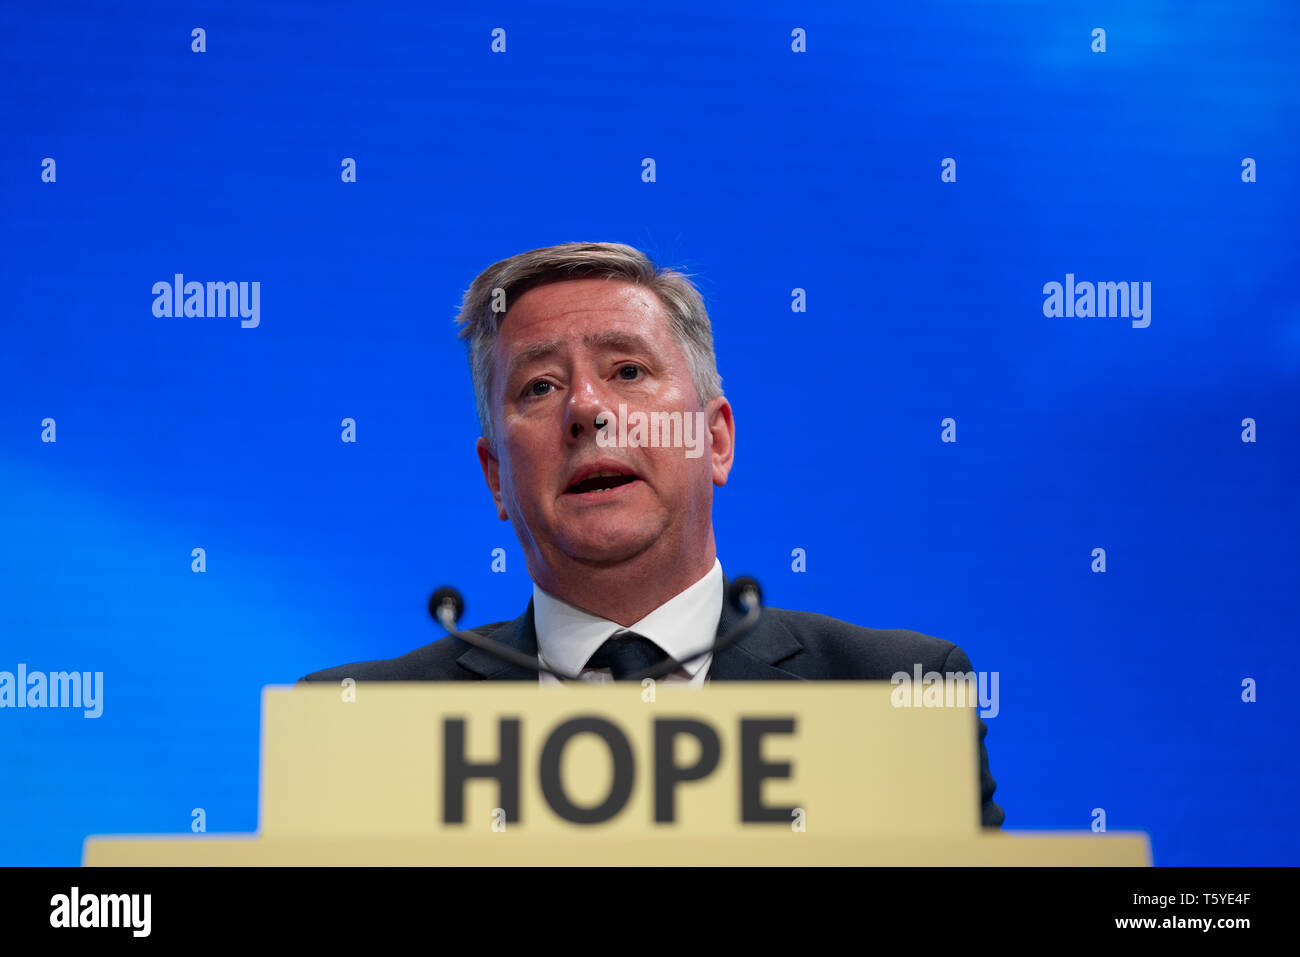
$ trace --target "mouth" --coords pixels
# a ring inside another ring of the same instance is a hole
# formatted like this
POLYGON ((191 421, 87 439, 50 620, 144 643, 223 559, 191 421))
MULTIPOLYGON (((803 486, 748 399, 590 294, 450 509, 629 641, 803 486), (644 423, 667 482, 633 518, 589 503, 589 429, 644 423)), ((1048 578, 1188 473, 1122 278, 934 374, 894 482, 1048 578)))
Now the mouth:
POLYGON ((602 468, 593 470, 584 470, 567 488, 565 494, 582 496, 589 495, 597 496, 611 493, 616 490, 641 480, 636 475, 618 468, 602 468))

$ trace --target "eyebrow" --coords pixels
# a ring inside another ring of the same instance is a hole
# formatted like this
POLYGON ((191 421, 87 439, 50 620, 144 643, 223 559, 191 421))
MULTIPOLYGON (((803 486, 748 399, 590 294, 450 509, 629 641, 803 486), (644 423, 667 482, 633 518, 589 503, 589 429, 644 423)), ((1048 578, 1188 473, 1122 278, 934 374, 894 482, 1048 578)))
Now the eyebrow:
MULTIPOLYGON (((594 333, 583 336, 583 344, 590 348, 603 348, 629 352, 652 353, 653 349, 646 339, 638 335, 614 330, 594 333)), ((559 340, 550 340, 524 347, 510 360, 507 376, 512 375, 522 366, 550 357, 563 349, 563 343, 559 340)))

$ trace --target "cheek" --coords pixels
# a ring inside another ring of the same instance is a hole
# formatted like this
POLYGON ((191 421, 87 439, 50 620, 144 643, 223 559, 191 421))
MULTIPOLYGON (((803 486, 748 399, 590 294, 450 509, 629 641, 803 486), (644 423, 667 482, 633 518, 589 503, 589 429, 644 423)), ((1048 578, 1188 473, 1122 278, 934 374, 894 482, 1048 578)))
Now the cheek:
POLYGON ((549 473, 544 456, 539 455, 525 443, 513 443, 502 463, 502 480, 503 492, 519 506, 528 511, 535 511, 544 497, 540 492, 545 486, 549 473))
POLYGON ((657 474, 669 480, 673 485, 687 487, 693 484, 699 477, 699 460, 688 459, 681 448, 648 449, 652 454, 653 468, 657 474))

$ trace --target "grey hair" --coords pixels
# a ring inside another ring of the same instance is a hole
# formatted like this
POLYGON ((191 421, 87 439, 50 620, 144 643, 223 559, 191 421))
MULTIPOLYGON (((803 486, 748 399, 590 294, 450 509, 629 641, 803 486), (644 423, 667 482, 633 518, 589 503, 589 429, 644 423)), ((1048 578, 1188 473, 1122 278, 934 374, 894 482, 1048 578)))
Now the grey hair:
POLYGON ((656 266, 646 255, 631 246, 615 243, 567 243, 524 252, 491 265, 478 276, 465 293, 457 319, 459 337, 467 343, 478 416, 483 435, 495 444, 490 403, 493 348, 500 324, 511 305, 531 288, 565 280, 592 278, 620 280, 637 284, 654 293, 663 305, 673 333, 688 358, 698 399, 701 405, 722 395, 722 385, 716 364, 711 326, 701 295, 686 273, 656 266))

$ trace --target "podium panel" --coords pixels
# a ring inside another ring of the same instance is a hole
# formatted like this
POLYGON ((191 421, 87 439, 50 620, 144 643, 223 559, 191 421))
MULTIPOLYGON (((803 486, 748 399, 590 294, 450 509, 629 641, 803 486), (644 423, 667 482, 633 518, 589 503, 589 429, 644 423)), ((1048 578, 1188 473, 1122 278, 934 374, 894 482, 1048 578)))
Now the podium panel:
POLYGON ((932 707, 909 705, 888 682, 721 683, 700 688, 633 683, 543 688, 532 684, 423 682, 266 688, 263 697, 262 764, 258 835, 87 839, 85 864, 985 864, 1149 864, 1146 836, 1076 834, 1008 835, 979 828, 977 721, 973 704, 932 707))
POLYGON ((1017 832, 961 837, 898 836, 886 838, 843 838, 792 833, 723 837, 672 835, 654 837, 534 836, 501 832, 492 837, 384 838, 357 839, 326 837, 297 840, 249 836, 124 839, 101 838, 87 843, 85 866, 551 866, 559 865, 626 866, 1144 866, 1151 864, 1147 838, 1144 833, 1076 834, 1017 832))
POLYGON ((898 708, 891 706, 889 683, 759 683, 691 687, 606 684, 558 688, 423 683, 356 687, 356 701, 343 701, 340 688, 269 690, 264 695, 265 720, 261 830, 282 837, 335 832, 412 835, 522 829, 529 834, 575 832, 598 827, 605 833, 637 834, 674 829, 713 835, 791 826, 799 813, 806 827, 830 834, 890 834, 905 830, 969 835, 978 825, 977 727, 973 708, 898 708), (463 786, 447 784, 448 743, 459 756, 451 765, 497 763, 512 735, 519 739, 506 757, 518 790, 517 820, 501 820, 506 800, 496 779, 465 776, 463 786), (656 809, 656 788, 664 788, 675 782, 656 809))

